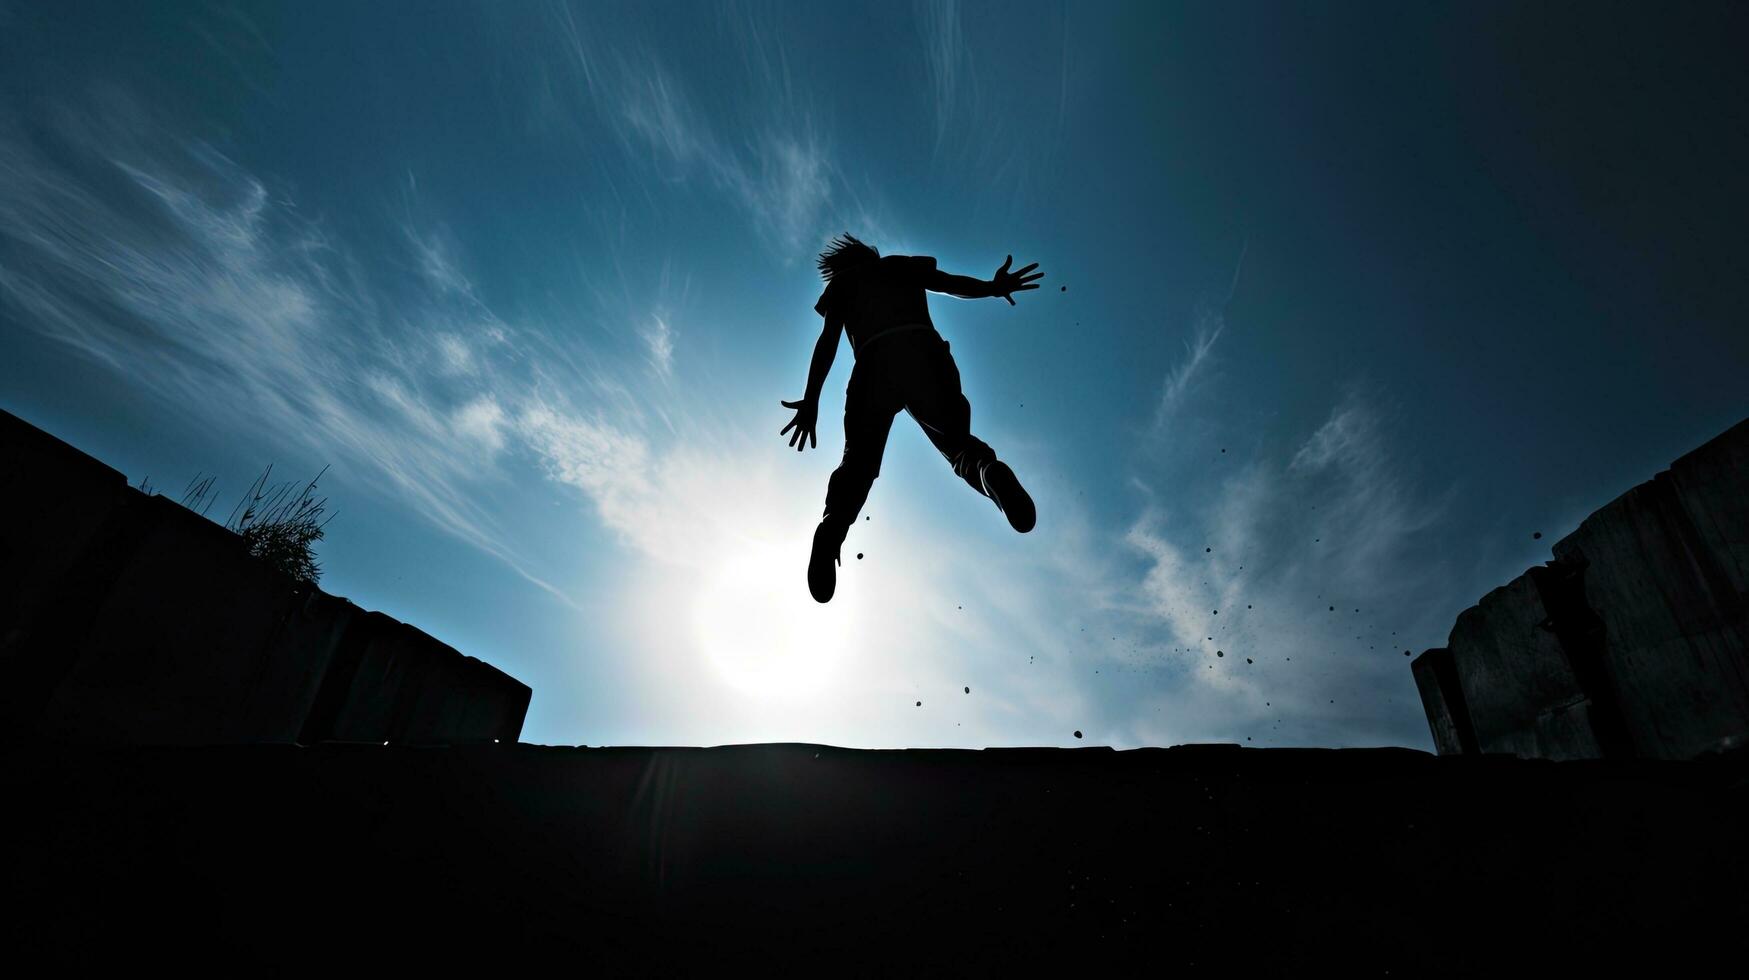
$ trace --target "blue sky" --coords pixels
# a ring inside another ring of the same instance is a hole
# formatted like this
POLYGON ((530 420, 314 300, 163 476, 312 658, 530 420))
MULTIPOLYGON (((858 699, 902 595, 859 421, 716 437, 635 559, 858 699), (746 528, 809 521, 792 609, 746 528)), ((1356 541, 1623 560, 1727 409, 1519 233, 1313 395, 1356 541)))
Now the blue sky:
POLYGON ((1440 644, 1458 611, 1534 562, 1585 514, 1745 415, 1748 136, 1740 6, 1592 10, 1519 5, 833 4, 25 4, 0 0, 0 405, 161 489, 214 473, 227 500, 271 461, 289 479, 329 466, 324 588, 415 624, 533 686, 526 740, 570 744, 707 744, 784 739, 879 747, 1096 744, 1431 745, 1403 652, 1440 644), (1013 465, 1040 504, 1037 531, 1016 536, 901 417, 830 606, 812 604, 803 582, 807 543, 838 451, 847 348, 826 385, 819 451, 796 456, 779 436, 817 334, 815 253, 841 231, 984 278, 1010 253, 1048 274, 1020 303, 931 301, 962 370, 976 431, 1013 465))

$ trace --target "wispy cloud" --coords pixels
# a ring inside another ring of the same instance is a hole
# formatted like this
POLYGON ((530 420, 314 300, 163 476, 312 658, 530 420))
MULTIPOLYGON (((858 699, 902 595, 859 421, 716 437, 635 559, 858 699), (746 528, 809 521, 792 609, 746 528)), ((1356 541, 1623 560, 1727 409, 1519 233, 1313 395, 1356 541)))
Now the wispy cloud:
POLYGON ((925 67, 932 97, 936 145, 937 150, 958 113, 959 104, 965 97, 961 88, 969 82, 967 60, 962 33, 961 10, 958 0, 917 0, 914 9, 921 39, 925 67))
POLYGON ((1429 534, 1445 510, 1445 500, 1419 492, 1406 478, 1385 434, 1386 424, 1375 404, 1358 392, 1349 392, 1291 453, 1228 461, 1231 471, 1199 486, 1174 485, 1172 504, 1151 500, 1129 529, 1128 543, 1147 563, 1138 590, 1138 615, 1162 629, 1153 653, 1180 666, 1187 686, 1162 696, 1180 718, 1233 737, 1323 743, 1341 740, 1420 741, 1418 705, 1380 692, 1408 692, 1402 649, 1432 628, 1448 569, 1429 557, 1429 534))
POLYGON ((674 334, 666 318, 657 314, 652 314, 641 333, 648 351, 648 356, 652 367, 659 375, 666 377, 672 374, 674 346, 674 334))
POLYGON ((1165 377, 1161 396, 1156 408, 1155 419, 1157 425, 1165 422, 1180 405, 1209 364, 1214 345, 1225 328, 1224 318, 1218 311, 1206 309, 1199 310, 1193 338, 1185 342, 1185 356, 1165 377))
POLYGON ((702 111, 694 88, 676 72, 662 53, 637 38, 617 38, 610 44, 568 4, 554 4, 550 12, 562 44, 569 76, 575 79, 579 92, 545 90, 548 107, 560 113, 588 111, 605 122, 625 150, 635 153, 633 175, 648 167, 669 179, 700 177, 744 208, 761 231, 788 256, 819 238, 835 181, 829 151, 813 123, 813 113, 790 84, 773 24, 756 22, 751 13, 726 20, 727 38, 740 46, 747 71, 741 82, 747 91, 732 119, 702 111))
POLYGON ((1236 294, 1249 243, 1248 239, 1242 246, 1224 297, 1218 306, 1205 301, 1195 308, 1192 339, 1185 342, 1185 357, 1165 376, 1160 399, 1155 409, 1154 423, 1157 428, 1167 422, 1184 401, 1194 385, 1207 370, 1215 344, 1226 327, 1226 311, 1236 294))
POLYGON ((1069 4, 1034 7, 1022 16, 993 15, 985 11, 967 11, 959 0, 915 0, 912 10, 923 70, 921 99, 926 103, 933 125, 932 162, 955 173, 975 173, 981 190, 977 206, 998 209, 1002 220, 1013 220, 1033 203, 1037 192, 1055 173, 1069 111, 1071 83, 1071 50, 1068 42, 1069 4), (1049 48, 1035 44, 1042 22, 1049 23, 1062 42, 1049 48), (1027 68, 1017 75, 1002 62, 1022 61, 1027 68))
MULTIPOLYGON (((533 572, 495 515, 478 504, 477 488, 514 437, 538 451, 555 452, 557 430, 573 436, 564 455, 548 461, 566 476, 619 469, 634 473, 644 450, 636 439, 607 427, 593 440, 576 438, 592 430, 561 392, 590 389, 587 383, 553 383, 553 364, 538 339, 511 328, 481 304, 449 252, 427 236, 407 239, 427 287, 401 295, 349 258, 347 250, 234 162, 199 144, 129 139, 124 117, 140 107, 107 101, 71 129, 31 131, 0 121, 0 305, 14 322, 108 364, 131 383, 158 396, 168 408, 242 435, 300 447, 413 506, 434 524, 510 564, 526 578, 559 596, 560 591, 533 572), (431 334, 401 325, 452 325, 431 334)), ((608 512, 618 507, 613 485, 584 482, 584 489, 603 494, 608 512)))

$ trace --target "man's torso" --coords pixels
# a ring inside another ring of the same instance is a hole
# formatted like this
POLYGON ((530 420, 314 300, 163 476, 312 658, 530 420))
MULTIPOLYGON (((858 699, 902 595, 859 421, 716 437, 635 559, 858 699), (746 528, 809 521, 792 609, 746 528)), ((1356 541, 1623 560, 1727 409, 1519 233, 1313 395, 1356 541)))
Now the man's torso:
POLYGON ((835 277, 828 284, 814 308, 825 317, 842 319, 853 350, 857 351, 877 336, 898 328, 934 328, 928 310, 925 277, 934 271, 936 262, 931 256, 885 256, 835 277))

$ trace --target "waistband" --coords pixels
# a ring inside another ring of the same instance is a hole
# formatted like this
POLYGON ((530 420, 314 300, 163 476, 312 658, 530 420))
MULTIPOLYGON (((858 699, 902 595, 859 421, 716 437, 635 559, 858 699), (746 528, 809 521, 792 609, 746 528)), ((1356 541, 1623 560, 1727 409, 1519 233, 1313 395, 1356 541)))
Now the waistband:
POLYGON ((858 355, 876 341, 897 334, 920 330, 934 330, 933 324, 926 322, 914 322, 894 325, 864 339, 853 349, 853 353, 858 355))

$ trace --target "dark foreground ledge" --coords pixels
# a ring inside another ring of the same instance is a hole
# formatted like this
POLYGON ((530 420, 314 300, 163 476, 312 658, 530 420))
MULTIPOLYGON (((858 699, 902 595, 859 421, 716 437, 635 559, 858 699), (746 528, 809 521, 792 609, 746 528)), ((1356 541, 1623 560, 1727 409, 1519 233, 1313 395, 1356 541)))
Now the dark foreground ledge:
POLYGON ((1500 973, 1642 963, 1672 967, 1735 951, 1746 900, 1746 765, 1741 757, 1653 763, 1529 762, 1500 757, 1438 758, 1407 750, 1248 750, 1219 746, 1150 750, 856 751, 800 744, 687 749, 572 749, 511 745, 440 749, 336 746, 134 749, 15 746, 0 751, 5 790, 5 939, 12 963, 228 973, 495 970, 775 972, 802 963, 821 975, 1023 973, 1048 966, 1291 974, 1322 965, 1347 975, 1500 973))

